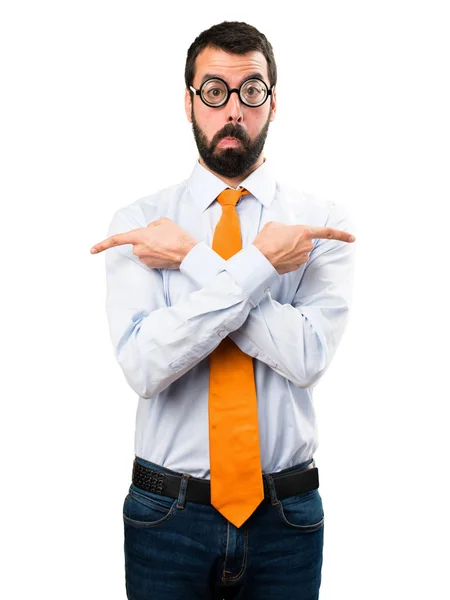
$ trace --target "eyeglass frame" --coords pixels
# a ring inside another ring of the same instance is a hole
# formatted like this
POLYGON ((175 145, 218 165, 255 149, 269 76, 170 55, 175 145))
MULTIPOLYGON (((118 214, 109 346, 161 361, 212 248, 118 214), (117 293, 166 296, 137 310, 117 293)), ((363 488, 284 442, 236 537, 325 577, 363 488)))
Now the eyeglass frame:
POLYGON ((239 88, 234 88, 230 89, 226 81, 219 77, 211 77, 205 80, 201 85, 199 89, 195 89, 192 85, 189 86, 190 90, 200 97, 200 98, 205 105, 211 108, 220 108, 226 105, 228 102, 232 93, 236 92, 241 102, 246 106, 253 108, 258 108, 264 105, 270 95, 273 97, 273 90, 275 86, 269 88, 265 81, 257 77, 252 77, 250 76, 242 82, 239 88), (242 97, 240 92, 245 83, 252 80, 255 80, 262 83, 265 87, 267 91, 267 95, 262 103, 255 105, 248 104, 242 97), (203 87, 209 82, 214 80, 221 81, 225 85, 227 92, 226 98, 220 105, 213 105, 206 102, 201 93, 203 87))

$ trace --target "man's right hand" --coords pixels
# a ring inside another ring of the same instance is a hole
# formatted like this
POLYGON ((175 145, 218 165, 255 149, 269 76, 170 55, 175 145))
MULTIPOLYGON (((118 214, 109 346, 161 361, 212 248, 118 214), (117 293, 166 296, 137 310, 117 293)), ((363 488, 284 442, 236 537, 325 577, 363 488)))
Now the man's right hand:
POLYGON ((271 221, 265 225, 252 242, 266 257, 272 264, 279 274, 283 274, 296 270, 308 261, 309 255, 314 246, 311 240, 320 238, 325 239, 333 239, 345 242, 352 242, 356 239, 348 232, 328 227, 317 227, 302 225, 287 225, 271 221))

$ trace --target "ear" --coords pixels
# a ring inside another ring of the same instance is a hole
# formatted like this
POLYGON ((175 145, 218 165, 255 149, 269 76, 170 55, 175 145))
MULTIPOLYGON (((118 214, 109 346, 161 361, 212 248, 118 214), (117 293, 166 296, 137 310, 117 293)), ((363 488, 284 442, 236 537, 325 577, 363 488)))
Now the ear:
POLYGON ((187 118, 190 123, 192 123, 192 116, 191 118, 192 111, 192 107, 191 92, 190 90, 186 88, 185 93, 185 109, 187 118))
POLYGON ((271 122, 275 119, 277 103, 276 96, 276 89, 277 88, 273 87, 272 94, 272 101, 270 111, 270 122, 271 122))

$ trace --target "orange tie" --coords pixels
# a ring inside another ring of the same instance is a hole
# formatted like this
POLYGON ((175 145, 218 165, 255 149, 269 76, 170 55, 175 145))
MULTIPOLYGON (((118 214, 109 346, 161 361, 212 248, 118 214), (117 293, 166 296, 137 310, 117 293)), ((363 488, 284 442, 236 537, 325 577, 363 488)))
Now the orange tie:
MULTIPOLYGON (((264 493, 260 454, 257 401, 252 357, 243 352, 230 338, 226 337, 210 355, 209 426, 211 503, 222 515, 237 527, 242 525, 256 509, 264 498, 264 493)), ((237 190, 227 188, 216 198, 222 206, 222 215, 215 229, 212 249, 226 260, 242 249, 239 218, 235 206, 240 197, 250 192, 242 188, 237 190)))

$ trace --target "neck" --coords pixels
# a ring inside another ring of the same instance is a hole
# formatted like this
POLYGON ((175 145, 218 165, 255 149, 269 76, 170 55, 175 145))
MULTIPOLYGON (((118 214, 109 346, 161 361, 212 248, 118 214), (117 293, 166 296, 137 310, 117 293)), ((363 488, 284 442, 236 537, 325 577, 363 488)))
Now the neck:
POLYGON ((241 182, 245 180, 249 175, 263 164, 265 160, 262 153, 261 154, 256 162, 250 169, 240 176, 232 178, 225 177, 209 168, 204 162, 200 156, 199 161, 202 166, 215 175, 230 187, 237 188, 241 182))

